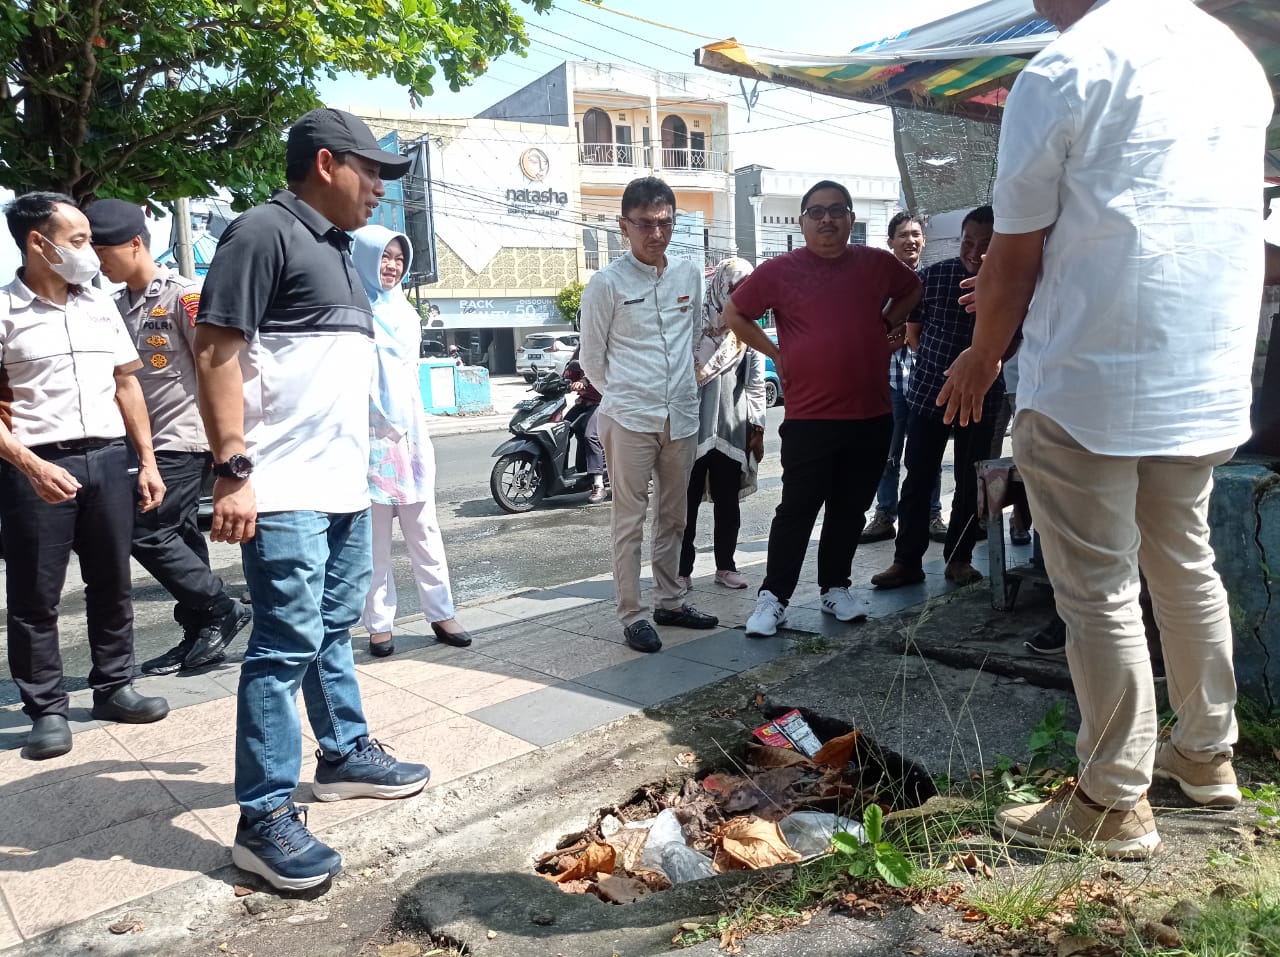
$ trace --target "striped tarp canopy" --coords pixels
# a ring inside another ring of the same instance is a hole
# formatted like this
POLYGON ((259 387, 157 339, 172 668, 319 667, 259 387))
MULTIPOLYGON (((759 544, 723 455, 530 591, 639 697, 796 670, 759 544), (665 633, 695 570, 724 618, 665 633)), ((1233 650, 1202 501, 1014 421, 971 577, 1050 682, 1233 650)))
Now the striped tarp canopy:
MULTIPOLYGON (((1029 59, 1058 35, 1054 27, 1036 14, 1031 0, 990 0, 959 13, 891 37, 860 45, 844 56, 811 55, 744 46, 731 39, 706 45, 694 54, 697 64, 710 70, 864 102, 943 113, 974 120, 999 123, 1008 90, 1029 59)), ((1280 4, 1275 0, 1196 0, 1197 4, 1230 25, 1261 61, 1275 91, 1280 97, 1280 4)), ((1270 129, 1267 176, 1280 179, 1280 115, 1276 116, 1270 129)), ((1205 82, 1212 82, 1210 65, 1201 66, 1208 71, 1205 82)))

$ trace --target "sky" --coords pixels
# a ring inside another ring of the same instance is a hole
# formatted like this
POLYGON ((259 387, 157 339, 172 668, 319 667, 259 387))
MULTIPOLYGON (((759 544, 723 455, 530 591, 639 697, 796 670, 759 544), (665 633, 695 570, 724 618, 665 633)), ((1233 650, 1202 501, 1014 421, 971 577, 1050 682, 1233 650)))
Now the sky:
MULTIPOLYGON (((757 163, 781 169, 818 172, 855 172, 867 175, 897 175, 888 111, 868 105, 761 84, 758 101, 749 119, 737 80, 695 67, 692 51, 714 39, 734 38, 747 46, 765 46, 807 53, 842 54, 857 45, 882 38, 979 4, 971 0, 916 0, 907 4, 884 0, 781 0, 605 0, 604 10, 581 0, 556 0, 550 13, 539 15, 519 0, 512 3, 525 18, 531 43, 524 58, 510 53, 493 61, 487 74, 457 94, 443 87, 422 104, 421 115, 470 117, 538 78, 566 59, 602 60, 707 76, 708 89, 730 84, 733 165, 742 166, 757 163), (618 15, 610 9, 647 19, 651 24, 618 15), (814 119, 824 122, 796 127, 797 121, 814 119)), ((390 80, 347 76, 320 85, 321 98, 330 106, 408 111, 408 93, 390 80)))

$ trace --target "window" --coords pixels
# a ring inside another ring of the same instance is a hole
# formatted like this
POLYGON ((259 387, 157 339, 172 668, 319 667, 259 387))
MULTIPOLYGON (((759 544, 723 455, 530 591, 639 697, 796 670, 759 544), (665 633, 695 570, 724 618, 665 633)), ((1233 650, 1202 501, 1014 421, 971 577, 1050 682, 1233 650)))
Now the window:
POLYGON ((850 244, 867 245, 867 225, 863 222, 854 222, 852 226, 849 239, 850 244))
POLYGON ((582 122, 583 139, 582 150, 582 161, 587 164, 598 165, 612 165, 614 155, 612 124, 607 114, 598 108, 591 108, 584 114, 582 122))
POLYGON ((630 125, 616 125, 617 161, 619 165, 634 166, 634 158, 632 146, 632 129, 630 125))
POLYGON ((705 151, 705 132, 694 132, 690 134, 690 164, 693 169, 702 170, 707 168, 707 155, 705 151))
POLYGON ((677 115, 670 115, 663 119, 661 126, 663 155, 662 167, 667 168, 688 168, 689 164, 688 147, 688 130, 685 121, 677 115))

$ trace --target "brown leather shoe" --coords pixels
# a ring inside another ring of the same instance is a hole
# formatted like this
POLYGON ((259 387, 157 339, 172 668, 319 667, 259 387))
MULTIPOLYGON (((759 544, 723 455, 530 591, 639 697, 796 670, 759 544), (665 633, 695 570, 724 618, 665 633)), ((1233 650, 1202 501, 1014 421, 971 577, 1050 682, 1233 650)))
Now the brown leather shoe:
POLYGON ((922 582, 926 579, 922 569, 910 567, 894 561, 887 569, 871 577, 871 584, 878 589, 887 590, 922 582))
POLYGON ((961 586, 967 586, 982 580, 982 574, 967 561, 954 561, 947 565, 944 572, 946 580, 961 586))

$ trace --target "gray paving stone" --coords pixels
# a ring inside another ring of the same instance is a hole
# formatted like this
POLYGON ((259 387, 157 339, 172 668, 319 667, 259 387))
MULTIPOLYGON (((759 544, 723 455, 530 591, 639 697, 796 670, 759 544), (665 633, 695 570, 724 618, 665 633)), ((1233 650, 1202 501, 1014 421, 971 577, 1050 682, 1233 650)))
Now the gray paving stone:
POLYGON ((672 648, 662 653, 703 663, 717 668, 740 672, 793 651, 794 644, 781 635, 770 638, 748 638, 742 630, 728 629, 672 648))
POLYGON ((710 665, 675 654, 674 648, 671 653, 661 652, 621 663, 580 677, 578 683, 621 698, 646 706, 730 676, 732 671, 710 665))
POLYGON ((606 724, 639 710, 635 703, 570 680, 471 712, 468 717, 540 746, 545 746, 583 732, 606 724))

